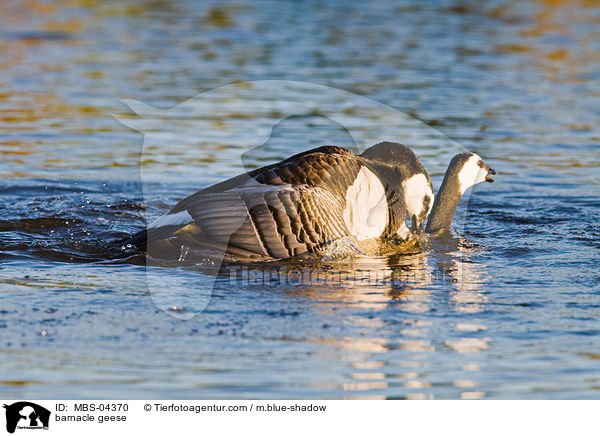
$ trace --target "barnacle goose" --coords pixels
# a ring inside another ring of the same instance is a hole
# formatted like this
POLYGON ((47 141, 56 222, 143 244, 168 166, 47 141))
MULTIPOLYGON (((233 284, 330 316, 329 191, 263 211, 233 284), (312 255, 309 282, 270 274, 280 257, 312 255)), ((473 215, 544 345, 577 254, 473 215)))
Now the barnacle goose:
POLYGON ((153 256, 179 252, 185 247, 223 251, 230 260, 247 261, 285 258, 310 253, 318 253, 334 241, 350 236, 359 241, 379 237, 385 238, 397 235, 406 238, 410 232, 406 224, 408 215, 413 233, 421 233, 427 217, 433 205, 433 187, 429 176, 411 149, 399 143, 383 142, 371 147, 359 155, 343 147, 325 146, 303 152, 277 163, 253 170, 201 190, 180 201, 166 214, 149 225, 147 229, 119 242, 125 246, 129 244, 143 250, 152 250, 153 256))

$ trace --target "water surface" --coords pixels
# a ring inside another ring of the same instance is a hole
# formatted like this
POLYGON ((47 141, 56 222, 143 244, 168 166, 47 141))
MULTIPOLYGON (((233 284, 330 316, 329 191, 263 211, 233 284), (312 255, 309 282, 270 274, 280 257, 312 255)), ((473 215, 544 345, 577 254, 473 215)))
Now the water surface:
POLYGON ((10 0, 0 4, 0 213, 0 397, 11 398, 503 398, 597 398, 600 387, 600 227, 599 221, 600 109, 600 6, 594 2, 539 1, 437 2, 423 5, 382 2, 248 2, 88 1, 24 2, 10 0), (114 259, 105 244, 137 230, 183 197, 207 185, 305 149, 331 143, 350 146, 393 128, 418 153, 439 187, 450 143, 478 152, 499 173, 494 184, 475 187, 450 239, 425 243, 417 253, 335 261, 326 265, 286 263, 288 274, 266 279, 256 268, 218 277, 180 267, 149 266, 149 278, 184 284, 196 275, 198 281, 188 288, 190 307, 174 305, 172 315, 159 309, 149 294, 143 255, 114 259), (155 115, 150 122, 164 147, 148 148, 143 136, 113 118, 134 118, 122 99, 134 99, 164 110, 208 90, 234 83, 268 79, 298 81, 328 86, 367 97, 423 122, 391 126, 344 99, 331 106, 359 128, 358 140, 318 111, 281 122, 265 144, 257 140, 281 114, 280 102, 259 105, 252 89, 232 95, 237 107, 215 121, 209 114, 155 115), (206 280, 212 295, 208 307, 188 321, 177 318, 193 308, 194 292, 206 280), (318 279, 308 284, 295 277, 295 272, 312 271, 318 279), (152 178, 143 178, 143 169, 151 170, 152 178), (200 128, 212 121, 210 132, 200 128))

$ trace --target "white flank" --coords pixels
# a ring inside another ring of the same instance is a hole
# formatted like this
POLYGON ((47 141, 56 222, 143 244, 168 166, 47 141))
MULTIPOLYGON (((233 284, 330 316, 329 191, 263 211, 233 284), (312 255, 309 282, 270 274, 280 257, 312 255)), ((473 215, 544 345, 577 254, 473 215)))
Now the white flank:
POLYGON ((430 198, 428 214, 429 213, 433 204, 433 192, 429 184, 425 175, 421 173, 419 173, 406 180, 402 183, 404 194, 405 205, 410 216, 417 215, 415 216, 420 216, 423 210, 424 202, 424 197, 429 196, 430 198))
POLYGON ((459 173, 458 176, 460 186, 460 190, 461 196, 469 188, 474 185, 485 181, 485 179, 488 173, 487 169, 484 166, 483 168, 479 166, 479 161, 482 159, 477 154, 473 154, 467 161, 459 173))
POLYGON ((156 220, 148 226, 149 229, 162 227, 166 226, 185 225, 190 223, 194 221, 186 210, 173 214, 168 214, 161 217, 156 220))
POLYGON ((384 187, 375 174, 365 167, 363 167, 358 174, 353 184, 347 189, 346 196, 346 206, 343 212, 343 218, 351 234, 355 236, 359 241, 381 236, 388 222, 388 206, 384 187))

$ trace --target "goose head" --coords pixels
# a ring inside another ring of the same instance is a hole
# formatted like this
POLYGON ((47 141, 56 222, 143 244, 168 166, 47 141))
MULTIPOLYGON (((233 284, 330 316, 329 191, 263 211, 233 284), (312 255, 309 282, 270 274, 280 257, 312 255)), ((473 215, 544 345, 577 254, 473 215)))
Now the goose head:
POLYGON ((377 144, 366 150, 361 156, 368 167, 374 172, 385 187, 386 199, 390 209, 390 221, 382 236, 389 236, 398 233, 407 231, 405 223, 407 213, 412 225, 412 233, 422 233, 427 216, 431 210, 434 198, 432 182, 427 172, 413 151, 408 147, 399 143, 385 141, 377 144))
POLYGON ((456 209, 463 195, 470 187, 483 182, 493 182, 494 180, 491 176, 496 174, 495 170, 488 167, 480 156, 475 153, 468 152, 455 155, 450 163, 441 186, 436 196, 431 213, 427 222, 426 233, 435 233, 439 231, 449 229, 456 209))
POLYGON ((490 176, 496 174, 495 170, 487 167, 482 158, 478 155, 474 153, 461 153, 453 158, 449 166, 449 169, 457 170, 457 177, 459 189, 462 196, 467 189, 477 184, 484 182, 492 182, 495 180, 490 176))
POLYGON ((423 172, 417 172, 402 183, 402 190, 408 216, 411 222, 411 231, 414 233, 422 233, 425 222, 433 206, 434 201, 433 186, 429 176, 423 172))

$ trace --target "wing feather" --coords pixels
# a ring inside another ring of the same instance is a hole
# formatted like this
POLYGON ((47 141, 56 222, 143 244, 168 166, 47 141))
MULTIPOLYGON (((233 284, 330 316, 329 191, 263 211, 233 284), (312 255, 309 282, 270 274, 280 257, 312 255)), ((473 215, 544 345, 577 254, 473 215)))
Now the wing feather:
MULTIPOLYGON (((343 220, 344 200, 320 187, 301 186, 294 189, 289 185, 248 187, 226 191, 218 195, 208 194, 196 197, 187 210, 202 231, 201 238, 207 239, 207 244, 219 244, 244 250, 264 257, 283 258, 309 251, 313 252, 334 240, 350 234, 343 220)), ((200 236, 194 237, 201 243, 200 236)))
POLYGON ((177 203, 168 214, 173 214, 185 211, 194 219, 195 231, 191 238, 183 238, 183 226, 166 229, 152 229, 152 238, 148 235, 148 243, 161 239, 180 239, 182 243, 196 242, 199 247, 227 247, 228 254, 264 258, 281 258, 314 251, 334 240, 349 235, 343 216, 346 191, 353 182, 364 163, 361 157, 342 147, 326 146, 298 154, 276 164, 257 169, 201 190, 177 203))

